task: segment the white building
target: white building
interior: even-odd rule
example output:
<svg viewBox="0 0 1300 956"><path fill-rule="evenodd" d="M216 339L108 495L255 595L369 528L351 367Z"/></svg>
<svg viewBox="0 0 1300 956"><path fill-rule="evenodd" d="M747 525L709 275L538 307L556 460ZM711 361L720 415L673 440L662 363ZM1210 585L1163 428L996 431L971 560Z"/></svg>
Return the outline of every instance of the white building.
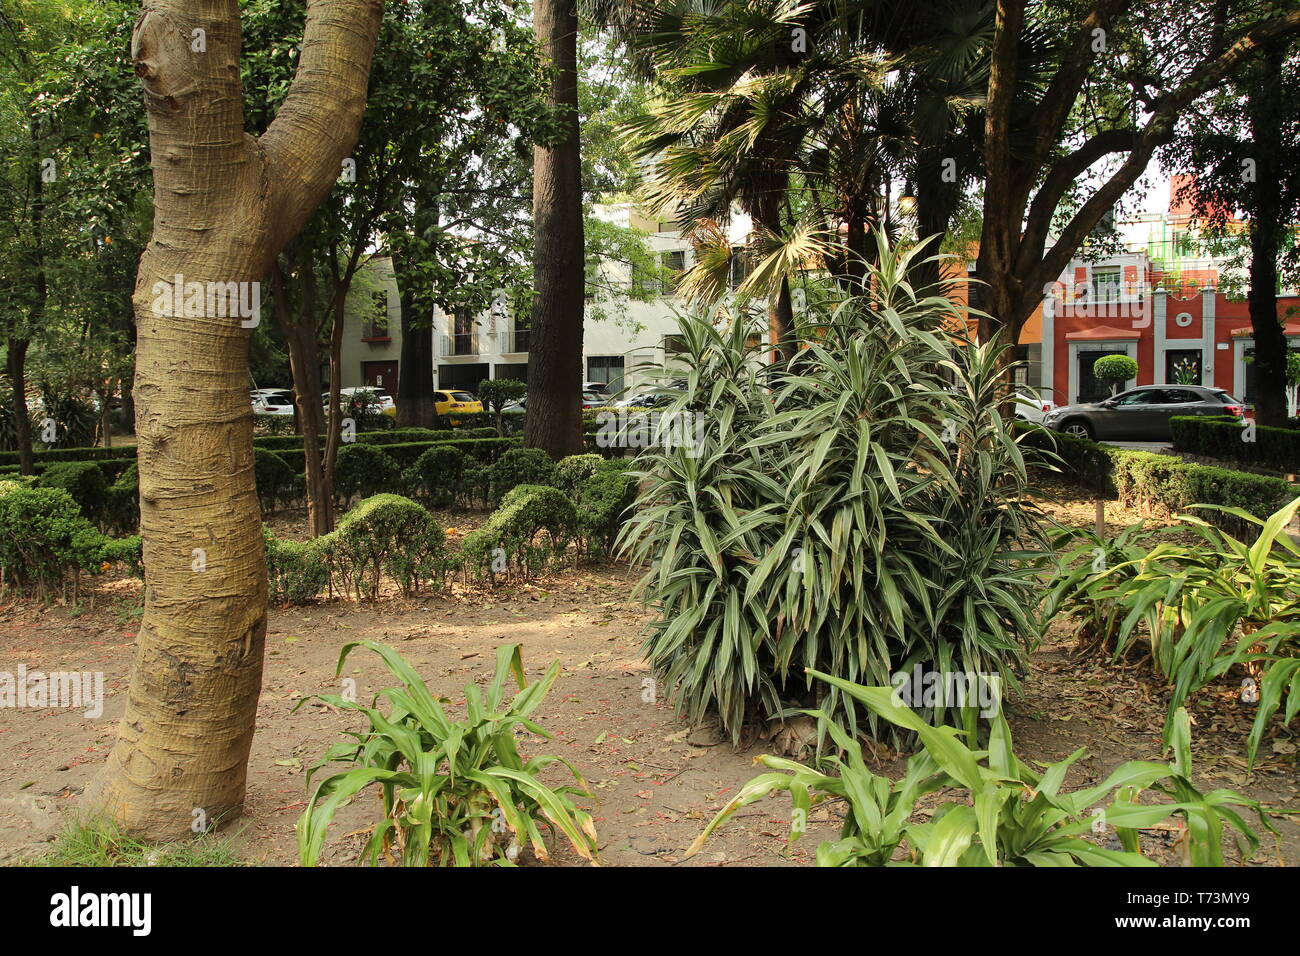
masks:
<svg viewBox="0 0 1300 956"><path fill-rule="evenodd" d="M584 380L610 383L614 391L646 383L645 365L662 365L673 344L678 329L676 317L686 306L667 281L662 285L662 293L652 301L635 301L617 290L630 288L632 280L627 263L604 262L594 296L589 290L584 318L583 345ZM526 381L530 331L503 310L491 309L477 315L435 313L435 387L475 389L483 379L509 377ZM596 207L595 214L610 222L645 233L645 241L667 269L680 272L695 264L691 246L679 233L676 223L648 220L628 204ZM742 246L751 227L748 217L735 216L727 232L735 246Z"/></svg>

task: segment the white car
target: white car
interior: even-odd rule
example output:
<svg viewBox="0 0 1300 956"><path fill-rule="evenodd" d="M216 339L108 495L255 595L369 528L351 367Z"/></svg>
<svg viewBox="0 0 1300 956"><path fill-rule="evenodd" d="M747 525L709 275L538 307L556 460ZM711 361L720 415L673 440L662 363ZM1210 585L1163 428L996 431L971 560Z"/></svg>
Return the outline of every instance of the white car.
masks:
<svg viewBox="0 0 1300 956"><path fill-rule="evenodd" d="M353 399L360 400L364 398L370 403L378 403L380 413L391 415L395 413L395 402L387 392L373 387L363 386L361 387L349 387L340 389L340 404L346 406ZM322 405L328 409L330 398L329 391L322 393Z"/></svg>
<svg viewBox="0 0 1300 956"><path fill-rule="evenodd" d="M1020 390L1015 394L1016 408L1015 413L1017 417L1033 423L1041 424L1046 414L1057 407L1055 403L1049 400L1041 398L1031 391Z"/></svg>
<svg viewBox="0 0 1300 956"><path fill-rule="evenodd" d="M294 410L293 391L282 389L258 389L250 394L254 414L280 416L293 416Z"/></svg>

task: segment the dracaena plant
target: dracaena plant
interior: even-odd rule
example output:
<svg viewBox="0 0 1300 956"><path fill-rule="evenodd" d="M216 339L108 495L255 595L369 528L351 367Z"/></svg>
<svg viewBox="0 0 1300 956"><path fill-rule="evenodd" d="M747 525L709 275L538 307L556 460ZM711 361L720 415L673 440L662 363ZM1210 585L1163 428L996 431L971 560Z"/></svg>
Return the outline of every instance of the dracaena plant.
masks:
<svg viewBox="0 0 1300 956"><path fill-rule="evenodd" d="M1007 362L995 347L959 346L944 328L960 327L951 301L907 282L915 252L892 248L882 239L863 296L848 299L803 325L796 359L766 367L754 361L758 326L736 313L725 331L703 316L682 319L682 362L693 371L675 407L707 416L701 447L658 449L641 456L641 505L623 528L621 543L634 560L649 566L639 590L654 612L644 649L682 710L696 723L715 712L734 740L748 718L777 718L793 705L814 703L845 730L891 735L894 729L832 686L814 685L803 669L818 668L849 680L885 685L902 671L992 673L1011 686L1025 648L1037 633L1038 569L1046 550L1028 494L1025 453L997 410ZM930 721L951 714L973 727L977 714L946 701L923 711Z"/></svg>
<svg viewBox="0 0 1300 956"><path fill-rule="evenodd" d="M1000 713L991 723L987 749L974 749L962 740L966 733L950 726L932 726L903 704L891 687L866 687L815 672L812 676L833 684L884 719L916 735L922 748L909 759L905 776L896 782L868 770L857 740L843 732L824 712L810 710L842 753L822 756L815 768L772 755L755 759L771 770L746 783L708 825L688 851L688 856L698 852L712 833L738 810L781 790L790 794L793 805L791 842L804 835L811 808L830 801L843 801L845 814L839 839L820 843L816 857L820 866L1152 866L1157 864L1139 852L1138 830L1177 816L1187 820L1186 841L1194 865L1223 865L1220 841L1225 824L1245 838L1250 853L1260 845L1257 836L1237 811L1251 808L1271 828L1257 804L1226 789L1203 796L1191 782L1190 740L1184 711L1174 765L1133 760L1117 768L1101 784L1071 792L1062 791L1069 767L1084 753L1083 749L1037 773L1014 754L1009 726ZM921 797L943 789L965 794L939 803L926 823L912 823ZM1124 850L1104 848L1082 838L1101 824L1114 826ZM1174 797L1174 803L1144 804L1137 799L1143 790ZM1109 797L1099 819L1095 805Z"/></svg>
<svg viewBox="0 0 1300 956"><path fill-rule="evenodd" d="M1195 546L1166 541L1086 576L1064 570L1053 592L1068 613L1095 618L1104 615L1116 657L1125 654L1139 639L1146 637L1155 670L1169 683L1172 692L1166 724L1166 740L1174 732L1174 715L1193 693L1238 668L1258 692L1258 708L1248 739L1248 759L1252 766L1270 721L1281 709L1285 724L1300 714L1300 549L1285 530L1300 507L1300 497L1263 521L1240 509L1207 505L1192 506L1224 512L1260 529L1254 541L1247 544L1212 524L1192 516L1181 516L1182 524L1201 539Z"/></svg>
<svg viewBox="0 0 1300 956"><path fill-rule="evenodd" d="M362 640L344 645L339 658L338 672L353 649L364 646L378 654L401 686L382 691L368 707L331 694L316 697L335 707L364 714L369 724L365 730L347 733L354 741L334 745L308 773L308 787L315 772L333 761L356 765L323 778L311 789L307 807L296 824L301 863L315 866L336 813L362 790L378 787L384 814L373 825L360 859L374 865L387 858L408 866L447 865L512 865L522 849L530 847L540 860L549 857L539 823L564 836L579 856L595 863L596 834L589 814L574 805L572 797L590 797L579 771L561 757L543 756L522 757L517 748L517 728L548 739L550 735L529 718L558 676L559 662L553 663L542 678L527 685L518 644L498 648L495 675L484 693L472 682L465 687L465 719L453 720L409 663L390 646ZM549 787L538 776L544 768L556 762L568 767L578 786ZM512 698L506 696L506 681L512 673L520 689ZM386 713L378 707L380 697L390 705Z"/></svg>

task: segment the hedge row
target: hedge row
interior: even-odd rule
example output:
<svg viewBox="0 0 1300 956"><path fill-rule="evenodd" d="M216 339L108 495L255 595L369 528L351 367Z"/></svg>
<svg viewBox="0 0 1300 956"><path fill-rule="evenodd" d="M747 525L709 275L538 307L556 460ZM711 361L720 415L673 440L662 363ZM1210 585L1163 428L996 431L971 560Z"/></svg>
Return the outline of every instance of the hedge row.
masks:
<svg viewBox="0 0 1300 956"><path fill-rule="evenodd" d="M1297 489L1285 479L1184 462L1176 457L1122 449L1029 426L1025 442L1054 451L1064 474L1108 498L1155 513L1178 513L1197 503L1239 508L1262 520L1296 497ZM1199 516L1235 534L1254 534L1242 521L1221 513L1202 511Z"/></svg>
<svg viewBox="0 0 1300 956"><path fill-rule="evenodd" d="M1291 427L1247 426L1240 419L1230 416L1199 417L1179 416L1170 419L1173 447L1179 452L1244 464L1291 474L1300 472L1300 431Z"/></svg>
<svg viewBox="0 0 1300 956"><path fill-rule="evenodd" d="M406 597L427 588L440 589L448 573L458 573L493 583L503 578L527 578L556 560L568 560L568 545L575 543L589 553L609 553L625 513L635 499L636 481L619 464L584 455L566 458L557 465L546 461L558 486L519 482L504 493L500 506L479 529L467 535L459 552L447 550L443 532L427 509L408 498L389 493L369 495L343 516L334 532L308 542L282 541L265 527L270 599L281 603L304 604L323 594L350 594L361 600L377 598L384 576L394 581ZM519 464L526 465L525 457L544 454L532 449L518 449Z"/></svg>

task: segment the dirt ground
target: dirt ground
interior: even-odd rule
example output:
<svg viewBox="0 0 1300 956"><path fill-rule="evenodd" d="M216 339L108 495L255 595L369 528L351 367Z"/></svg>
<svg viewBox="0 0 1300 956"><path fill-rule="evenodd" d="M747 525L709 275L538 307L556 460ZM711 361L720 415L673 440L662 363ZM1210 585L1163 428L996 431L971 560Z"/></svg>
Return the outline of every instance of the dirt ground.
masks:
<svg viewBox="0 0 1300 956"><path fill-rule="evenodd" d="M840 807L815 809L806 836L789 846L790 803L779 795L741 811L689 860L683 851L740 786L758 772L752 759L766 751L764 740L737 751L711 727L689 728L662 699L647 702L643 681L651 675L638 650L644 613L631 597L636 571L617 565L566 570L526 585L492 590L453 585L448 592L416 601L390 597L368 605L344 601L270 611L264 684L250 766L246 813L226 827L240 856L253 864L295 864L294 822L305 806L304 772L357 718L316 703L292 710L301 697L341 691L334 670L341 644L362 638L389 642L414 664L434 692L458 700L466 683L490 679L497 645L519 641L530 678L558 658L564 670L534 718L555 735L520 748L526 753L555 753L575 763L590 785L602 865L811 865L818 842L837 835ZM104 671L106 704L96 719L65 710L0 710L0 863L41 854L106 756L124 705L141 598L138 581L102 581L77 607L0 602L0 669ZM1067 780L1067 789L1096 783L1125 759L1158 759L1166 697L1144 664L1115 666L1107 660L1074 658L1069 628L1056 626L1032 656L1023 694L1006 705L1020 757L1049 763L1086 747ZM1252 717L1228 682L1201 695L1194 710L1196 766L1202 789L1233 788L1276 808L1300 812L1296 739L1285 731L1265 743L1253 774L1246 771L1244 742ZM353 864L376 806L371 796L340 812L323 864ZM1266 834L1255 865L1300 865L1300 828L1287 816L1276 818L1281 838ZM361 700L392 683L377 656L358 650L345 666ZM1061 501L1045 506L1062 523L1092 526L1093 503L1055 487ZM1175 865L1173 832L1152 830L1143 840L1149 855ZM1138 517L1110 503L1106 515L1112 532ZM904 759L885 753L876 772L900 775ZM574 853L553 845L552 864L580 864ZM460 535L479 519L440 515ZM293 531L293 516L277 522L279 534Z"/></svg>

